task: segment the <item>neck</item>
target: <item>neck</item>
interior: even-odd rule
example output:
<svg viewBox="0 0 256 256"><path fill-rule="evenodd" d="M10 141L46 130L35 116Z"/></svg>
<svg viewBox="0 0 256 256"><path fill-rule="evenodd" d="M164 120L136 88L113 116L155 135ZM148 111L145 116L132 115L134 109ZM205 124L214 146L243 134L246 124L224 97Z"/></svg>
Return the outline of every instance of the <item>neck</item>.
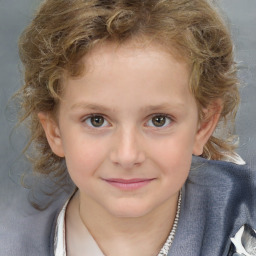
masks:
<svg viewBox="0 0 256 256"><path fill-rule="evenodd" d="M78 194L77 199L77 206L79 209L80 218L91 234L98 245L104 253L106 255L155 255L160 251L168 236L173 225L177 208L178 194L173 197L145 215L140 217L133 217L131 218L114 216L99 205L94 202L91 198Z"/></svg>

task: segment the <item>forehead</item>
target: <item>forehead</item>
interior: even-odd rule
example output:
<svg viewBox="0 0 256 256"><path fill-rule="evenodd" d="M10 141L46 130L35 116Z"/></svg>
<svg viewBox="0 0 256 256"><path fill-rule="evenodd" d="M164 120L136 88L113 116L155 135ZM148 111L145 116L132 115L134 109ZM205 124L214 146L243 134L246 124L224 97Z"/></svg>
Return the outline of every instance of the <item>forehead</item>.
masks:
<svg viewBox="0 0 256 256"><path fill-rule="evenodd" d="M131 40L121 44L118 44L114 42L105 42L97 45L88 52L79 62L83 68L81 73L76 77L70 77L66 71L63 77L63 84L67 85L67 81L78 80L83 77L89 77L96 73L99 80L100 79L99 75L105 72L114 73L117 69L131 71L142 70L146 71L147 68L149 72L147 76L160 74L162 76L166 70L169 74L178 70L185 71L187 79L190 74L190 62L180 53L173 47L169 46L168 48L164 46L160 43L147 40L139 40Z"/></svg>
<svg viewBox="0 0 256 256"><path fill-rule="evenodd" d="M171 59L172 62L174 62L185 65L189 68L189 61L184 54L180 52L174 47L173 48L170 44L167 48L163 43L156 41L152 41L145 39L141 38L129 40L123 43L109 42L108 41L97 45L87 54L82 58L82 61L85 65L87 71L90 66L108 63L117 60L126 64L135 59L136 58L147 61L153 62L149 60L159 59L157 61ZM168 63L162 63L165 65Z"/></svg>
<svg viewBox="0 0 256 256"><path fill-rule="evenodd" d="M144 97L136 105L149 105L158 105L163 103L168 103L172 97L172 102L176 102L176 105L183 105L187 98L191 96L189 89L190 69L188 64L183 60L179 58L169 50L158 44L141 44L130 42L125 44L119 45L112 43L107 43L96 47L85 56L81 60L84 66L84 72L78 77L74 78L66 76L63 81L65 96L71 101L77 101L76 105L87 105L78 103L90 99L90 103L99 103L112 106L116 103L119 107L129 103L134 103L134 99Z"/></svg>

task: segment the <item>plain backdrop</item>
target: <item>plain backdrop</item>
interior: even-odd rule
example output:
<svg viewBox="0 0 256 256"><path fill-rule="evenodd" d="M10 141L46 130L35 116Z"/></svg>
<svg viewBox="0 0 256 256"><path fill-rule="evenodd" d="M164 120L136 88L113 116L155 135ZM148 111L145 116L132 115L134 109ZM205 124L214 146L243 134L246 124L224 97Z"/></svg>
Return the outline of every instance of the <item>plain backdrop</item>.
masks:
<svg viewBox="0 0 256 256"><path fill-rule="evenodd" d="M21 155L22 148L26 140L26 133L21 130L13 130L16 120L13 106L7 107L8 100L11 96L22 84L21 68L18 57L17 43L19 35L25 26L31 19L34 12L41 0L0 0L0 164L0 203L1 219L4 220L4 214L10 214L3 208L10 208L10 205L22 203L23 207L27 207L24 201L27 191L20 184L20 178L23 172L30 169L29 164L24 161ZM243 158L252 168L256 169L256 0L219 0L221 6L231 29L235 45L236 60L239 64L240 68L239 76L242 82L241 95L242 99L237 118L236 127L237 132L240 136L240 146L238 151Z"/></svg>

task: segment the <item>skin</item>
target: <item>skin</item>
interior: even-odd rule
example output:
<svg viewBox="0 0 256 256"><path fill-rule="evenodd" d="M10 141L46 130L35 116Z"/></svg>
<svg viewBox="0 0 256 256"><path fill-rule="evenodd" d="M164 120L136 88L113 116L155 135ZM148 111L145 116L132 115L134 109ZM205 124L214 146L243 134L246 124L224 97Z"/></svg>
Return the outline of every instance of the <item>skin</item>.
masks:
<svg viewBox="0 0 256 256"><path fill-rule="evenodd" d="M174 220L179 192L189 173L192 155L200 155L218 120L218 114L207 113L211 110L205 110L209 117L206 122L198 123L198 111L195 99L189 90L189 67L185 61L178 60L169 52L158 45L152 44L146 47L141 47L130 42L118 47L114 44L106 44L95 48L83 60L86 70L79 78L63 77L64 95L60 103L57 124L48 113L40 113L39 117L53 152L61 157L65 157L69 173L79 190L68 206L66 218L68 252L74 256L87 250L83 246L84 228L74 216L80 216L82 222L88 229L102 251L107 255L156 255L168 236Z"/></svg>

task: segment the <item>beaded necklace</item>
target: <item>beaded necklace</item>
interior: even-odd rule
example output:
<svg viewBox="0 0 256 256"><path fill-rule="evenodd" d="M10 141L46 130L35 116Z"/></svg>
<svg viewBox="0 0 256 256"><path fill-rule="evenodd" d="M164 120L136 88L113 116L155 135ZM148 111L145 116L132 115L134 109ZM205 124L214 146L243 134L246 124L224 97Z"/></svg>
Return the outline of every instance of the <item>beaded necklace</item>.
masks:
<svg viewBox="0 0 256 256"><path fill-rule="evenodd" d="M167 256L174 239L176 231L178 224L180 212L181 202L181 190L179 196L178 201L176 215L174 221L171 232L170 233L164 245L157 256Z"/></svg>

